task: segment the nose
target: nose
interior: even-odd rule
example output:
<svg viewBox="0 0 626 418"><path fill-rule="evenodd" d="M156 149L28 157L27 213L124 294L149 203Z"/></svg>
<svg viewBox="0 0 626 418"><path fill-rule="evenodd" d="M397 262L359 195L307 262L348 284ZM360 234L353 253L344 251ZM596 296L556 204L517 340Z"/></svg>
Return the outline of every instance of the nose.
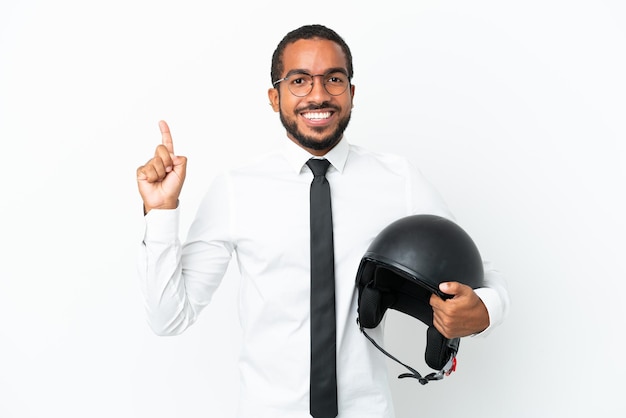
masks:
<svg viewBox="0 0 626 418"><path fill-rule="evenodd" d="M324 75L313 75L312 78L312 87L311 91L307 97L313 101L326 101L330 95L326 89L324 85Z"/></svg>

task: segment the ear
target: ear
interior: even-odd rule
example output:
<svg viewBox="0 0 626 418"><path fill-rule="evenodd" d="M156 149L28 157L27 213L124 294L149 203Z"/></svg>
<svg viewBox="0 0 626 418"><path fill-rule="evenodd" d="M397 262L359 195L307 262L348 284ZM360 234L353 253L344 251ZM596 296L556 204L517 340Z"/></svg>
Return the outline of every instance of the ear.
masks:
<svg viewBox="0 0 626 418"><path fill-rule="evenodd" d="M275 112L279 112L280 109L279 100L280 102L278 90L275 88L270 88L268 91L268 96L270 104L272 108Z"/></svg>
<svg viewBox="0 0 626 418"><path fill-rule="evenodd" d="M354 106L354 100L355 90L355 86L353 85L350 86L350 90L352 105L352 109Z"/></svg>

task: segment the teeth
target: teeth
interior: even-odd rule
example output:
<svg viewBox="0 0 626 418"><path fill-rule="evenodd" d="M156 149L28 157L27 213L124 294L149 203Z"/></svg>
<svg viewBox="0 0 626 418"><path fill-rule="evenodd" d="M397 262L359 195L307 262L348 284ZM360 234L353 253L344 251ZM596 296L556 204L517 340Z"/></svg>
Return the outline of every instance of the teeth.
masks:
<svg viewBox="0 0 626 418"><path fill-rule="evenodd" d="M332 112L312 112L308 113L304 113L303 116L308 119L310 120L315 119L326 119L330 117L331 113Z"/></svg>

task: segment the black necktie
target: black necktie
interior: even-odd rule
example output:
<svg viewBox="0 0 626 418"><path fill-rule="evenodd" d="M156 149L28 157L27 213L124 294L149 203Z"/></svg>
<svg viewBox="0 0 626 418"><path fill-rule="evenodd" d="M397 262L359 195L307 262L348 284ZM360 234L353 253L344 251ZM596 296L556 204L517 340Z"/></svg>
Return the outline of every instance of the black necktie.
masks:
<svg viewBox="0 0 626 418"><path fill-rule="evenodd" d="M307 163L314 175L310 191L310 225L311 247L311 341L310 398L310 413L315 418L333 418L337 416L336 355L335 292L333 234L330 194L330 187L325 175L327 169L330 163L325 159L310 159Z"/></svg>

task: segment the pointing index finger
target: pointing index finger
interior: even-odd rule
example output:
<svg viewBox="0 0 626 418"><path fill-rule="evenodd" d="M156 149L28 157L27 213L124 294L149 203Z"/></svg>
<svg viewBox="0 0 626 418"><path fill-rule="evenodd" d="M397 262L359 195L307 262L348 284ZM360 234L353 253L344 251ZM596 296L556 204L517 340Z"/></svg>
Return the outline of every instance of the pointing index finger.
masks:
<svg viewBox="0 0 626 418"><path fill-rule="evenodd" d="M169 127L167 123L165 121L161 120L160 122L159 120L159 127L161 132L162 138L162 143L167 149L170 154L174 154L173 142Z"/></svg>

